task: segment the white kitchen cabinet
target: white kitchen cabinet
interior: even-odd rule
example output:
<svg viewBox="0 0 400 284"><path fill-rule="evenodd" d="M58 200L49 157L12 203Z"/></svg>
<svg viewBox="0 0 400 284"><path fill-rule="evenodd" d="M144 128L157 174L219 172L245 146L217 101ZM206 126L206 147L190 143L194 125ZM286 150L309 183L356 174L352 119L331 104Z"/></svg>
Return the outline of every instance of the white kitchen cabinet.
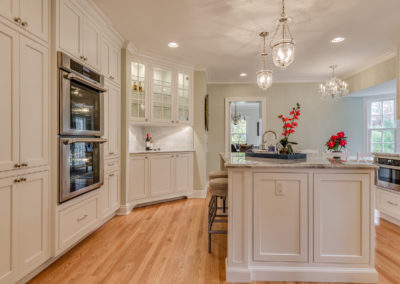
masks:
<svg viewBox="0 0 400 284"><path fill-rule="evenodd" d="M254 198L253 202L254 206L254 259L258 261L277 261L308 262L308 208L307 204L308 194L308 179L307 174L289 173L254 173Z"/></svg>
<svg viewBox="0 0 400 284"><path fill-rule="evenodd" d="M129 116L131 121L148 122L150 119L150 97L148 89L149 84L148 79L148 74L149 64L143 61L136 60L131 62L131 74L129 102Z"/></svg>
<svg viewBox="0 0 400 284"><path fill-rule="evenodd" d="M369 263L370 229L370 223L369 216L370 206L369 202L370 196L370 178L369 174L314 174L314 261L320 263Z"/></svg>
<svg viewBox="0 0 400 284"><path fill-rule="evenodd" d="M129 185L129 200L131 201L140 200L148 197L149 170L149 161L148 156L144 155L135 155L130 157L129 172L129 178L130 176Z"/></svg>
<svg viewBox="0 0 400 284"><path fill-rule="evenodd" d="M101 63L103 75L111 81L119 85L120 85L121 81L120 72L121 53L120 48L113 44L109 41L103 37L102 44L102 65Z"/></svg>
<svg viewBox="0 0 400 284"><path fill-rule="evenodd" d="M152 66L152 81L151 89L152 93L151 100L151 119L155 122L174 123L173 114L175 110L174 107L174 92L175 92L173 83L174 81L174 74L171 69L161 66Z"/></svg>
<svg viewBox="0 0 400 284"><path fill-rule="evenodd" d="M390 218L389 222L390 221L394 222L398 224L400 223L400 194L397 192L386 189L380 188L378 186L377 191L377 195L376 206L380 213L386 214ZM387 216L383 216L384 218Z"/></svg>
<svg viewBox="0 0 400 284"><path fill-rule="evenodd" d="M101 207L102 214L101 215L103 219L108 217L120 208L120 175L119 171L112 171L114 172L105 173L104 178L104 185L102 186Z"/></svg>
<svg viewBox="0 0 400 284"><path fill-rule="evenodd" d="M150 196L155 197L169 194L173 192L174 165L174 155L170 154L159 154L155 155L150 155Z"/></svg>
<svg viewBox="0 0 400 284"><path fill-rule="evenodd" d="M3 94L0 99L0 123L4 139L0 140L0 171L9 170L22 167L32 167L48 164L48 140L49 136L48 123L48 91L49 85L48 81L49 75L48 49L41 45L17 33L13 30L0 23L0 47L2 62L0 69L3 90Z"/></svg>
<svg viewBox="0 0 400 284"><path fill-rule="evenodd" d="M177 153L179 154L175 154L175 191L178 192L187 192L192 190L193 186L193 154L191 153L182 153L184 154Z"/></svg>
<svg viewBox="0 0 400 284"><path fill-rule="evenodd" d="M0 15L11 21L23 29L43 40L48 43L49 37L49 0L0 0Z"/></svg>
<svg viewBox="0 0 400 284"><path fill-rule="evenodd" d="M178 72L176 77L177 91L175 98L175 104L176 104L174 116L175 118L175 123L187 123L185 124L191 123L192 117L192 77L189 71L182 71Z"/></svg>
<svg viewBox="0 0 400 284"><path fill-rule="evenodd" d="M104 126L105 124L104 136L108 141L104 146L106 159L117 157L120 155L120 138L121 130L120 115L121 93L120 88L112 84L107 83L106 86L107 92L104 93L104 102L105 106L104 111Z"/></svg>
<svg viewBox="0 0 400 284"><path fill-rule="evenodd" d="M0 213L0 222L2 230L0 237L0 246L1 250L0 259L0 283L11 283L13 279L19 275L24 275L40 265L49 258L49 242L48 238L49 230L49 197L48 172L41 172L10 178L0 179Z"/></svg>
<svg viewBox="0 0 400 284"><path fill-rule="evenodd" d="M69 0L60 0L59 13L59 48L73 56L80 59L95 69L100 70L101 60L100 54L101 34L98 26L87 17L75 6Z"/></svg>
<svg viewBox="0 0 400 284"><path fill-rule="evenodd" d="M163 199L190 195L193 189L193 152L182 152L158 153L155 152L147 154L130 154L129 175L129 201L134 204L158 201Z"/></svg>

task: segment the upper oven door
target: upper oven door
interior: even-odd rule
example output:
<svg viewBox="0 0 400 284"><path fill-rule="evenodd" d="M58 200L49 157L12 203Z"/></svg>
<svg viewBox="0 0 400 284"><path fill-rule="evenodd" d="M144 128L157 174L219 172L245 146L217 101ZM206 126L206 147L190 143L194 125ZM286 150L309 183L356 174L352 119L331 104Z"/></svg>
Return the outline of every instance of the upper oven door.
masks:
<svg viewBox="0 0 400 284"><path fill-rule="evenodd" d="M400 190L400 167L384 166L381 165L378 170L377 173L377 185L383 187L395 190Z"/></svg>
<svg viewBox="0 0 400 284"><path fill-rule="evenodd" d="M59 80L60 84L60 135L74 135L97 136L102 136L104 133L103 119L104 121L104 97L102 93L106 90L76 75L60 70L60 76Z"/></svg>

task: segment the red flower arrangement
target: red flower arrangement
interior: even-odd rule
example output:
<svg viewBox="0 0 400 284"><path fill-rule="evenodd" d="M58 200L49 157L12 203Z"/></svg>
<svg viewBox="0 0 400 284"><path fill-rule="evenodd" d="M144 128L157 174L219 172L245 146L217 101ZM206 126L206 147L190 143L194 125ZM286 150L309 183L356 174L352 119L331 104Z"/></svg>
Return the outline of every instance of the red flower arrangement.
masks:
<svg viewBox="0 0 400 284"><path fill-rule="evenodd" d="M346 147L347 143L347 137L346 137L344 132L342 130L340 133L339 131L336 135L332 135L330 139L326 142L326 147L327 145L328 150L337 151L341 150L341 149Z"/></svg>
<svg viewBox="0 0 400 284"><path fill-rule="evenodd" d="M300 111L300 105L301 104L297 103L295 108L294 106L291 112L290 110L289 116L284 117L282 114L277 117L282 120L283 124L283 130L282 134L283 138L280 140L280 144L285 148L280 151L283 153L291 153L293 152L292 148L290 144L297 144L296 142L292 142L288 141L288 137L292 134L295 133L295 129L298 125L299 124L295 121L299 119L299 118L301 114Z"/></svg>

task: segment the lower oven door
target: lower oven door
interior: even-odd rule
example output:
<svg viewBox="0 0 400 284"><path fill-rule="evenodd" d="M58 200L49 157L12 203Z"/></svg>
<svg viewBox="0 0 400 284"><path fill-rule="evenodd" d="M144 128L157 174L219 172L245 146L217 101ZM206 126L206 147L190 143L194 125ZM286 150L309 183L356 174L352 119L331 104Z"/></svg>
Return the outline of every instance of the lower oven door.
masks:
<svg viewBox="0 0 400 284"><path fill-rule="evenodd" d="M82 194L100 187L103 183L103 144L107 140L100 138L72 138L60 137L59 140L60 147L59 178L59 202L61 203L78 196Z"/></svg>
<svg viewBox="0 0 400 284"><path fill-rule="evenodd" d="M400 168L398 167L386 166L380 166L378 170L377 171L377 185L382 187L400 191Z"/></svg>

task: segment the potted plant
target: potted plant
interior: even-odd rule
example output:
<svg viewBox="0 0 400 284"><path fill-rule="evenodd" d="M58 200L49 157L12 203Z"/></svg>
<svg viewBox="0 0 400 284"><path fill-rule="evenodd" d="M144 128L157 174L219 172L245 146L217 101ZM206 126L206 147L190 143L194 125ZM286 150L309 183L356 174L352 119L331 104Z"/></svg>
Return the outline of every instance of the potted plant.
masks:
<svg viewBox="0 0 400 284"><path fill-rule="evenodd" d="M333 157L335 159L341 159L341 154L346 147L348 138L342 130L340 133L339 131L336 135L332 135L328 141L326 143L327 150L335 154Z"/></svg>
<svg viewBox="0 0 400 284"><path fill-rule="evenodd" d="M301 113L300 112L300 104L296 102L296 107L293 107L288 116L284 117L282 114L277 117L282 120L283 124L283 130L282 134L283 138L278 142L282 145L282 149L280 150L280 154L291 154L293 153L293 149L291 145L294 145L298 143L291 141L289 141L289 137L294 133L295 133L295 129L298 125L299 124L295 121L299 119Z"/></svg>

